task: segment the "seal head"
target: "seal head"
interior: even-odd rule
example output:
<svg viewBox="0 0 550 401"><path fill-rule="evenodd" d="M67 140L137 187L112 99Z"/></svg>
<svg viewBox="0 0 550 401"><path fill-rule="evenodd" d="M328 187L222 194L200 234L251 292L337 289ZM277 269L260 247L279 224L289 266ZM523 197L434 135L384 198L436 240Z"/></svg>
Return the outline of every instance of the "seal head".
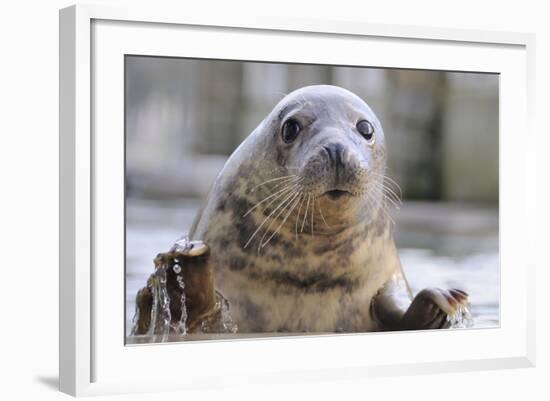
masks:
<svg viewBox="0 0 550 401"><path fill-rule="evenodd" d="M264 123L266 131L271 132L272 145L275 155L275 162L281 173L296 177L296 180L289 180L301 194L300 198L309 197L313 200L321 198L326 210L337 209L340 215L340 223L348 223L374 218L381 199L380 185L383 179L386 159L384 134L380 122L368 105L354 94L341 88L329 86L305 87L294 92L282 100ZM333 202L327 202L325 198Z"/></svg>

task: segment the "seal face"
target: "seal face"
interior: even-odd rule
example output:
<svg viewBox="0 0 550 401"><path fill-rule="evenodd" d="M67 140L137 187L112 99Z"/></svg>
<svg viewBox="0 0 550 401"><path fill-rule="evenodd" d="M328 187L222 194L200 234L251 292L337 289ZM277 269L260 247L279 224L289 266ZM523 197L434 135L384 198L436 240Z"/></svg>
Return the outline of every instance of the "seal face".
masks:
<svg viewBox="0 0 550 401"><path fill-rule="evenodd" d="M322 85L301 88L286 96L232 154L217 178L190 232L191 239L201 240L210 247L215 285L230 302L232 315L241 332L352 332L388 329L445 328L447 315L467 300L467 294L426 289L411 305L411 294L403 274L394 242L388 207L398 195L385 183L386 144L381 124L369 106L355 94L338 87Z"/></svg>

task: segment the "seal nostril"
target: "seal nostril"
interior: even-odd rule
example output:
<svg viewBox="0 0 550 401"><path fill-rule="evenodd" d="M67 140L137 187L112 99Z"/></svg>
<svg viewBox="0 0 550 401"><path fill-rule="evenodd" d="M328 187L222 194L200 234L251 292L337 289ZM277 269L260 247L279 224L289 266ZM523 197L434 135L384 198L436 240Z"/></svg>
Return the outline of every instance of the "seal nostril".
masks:
<svg viewBox="0 0 550 401"><path fill-rule="evenodd" d="M332 151L330 147L326 145L323 145L323 147L327 153L331 162L333 162L333 155Z"/></svg>
<svg viewBox="0 0 550 401"><path fill-rule="evenodd" d="M337 143L330 143L332 144L323 145L324 150L325 149L329 156L330 162L336 165L337 164L342 164L343 162L343 158L344 148L341 144Z"/></svg>

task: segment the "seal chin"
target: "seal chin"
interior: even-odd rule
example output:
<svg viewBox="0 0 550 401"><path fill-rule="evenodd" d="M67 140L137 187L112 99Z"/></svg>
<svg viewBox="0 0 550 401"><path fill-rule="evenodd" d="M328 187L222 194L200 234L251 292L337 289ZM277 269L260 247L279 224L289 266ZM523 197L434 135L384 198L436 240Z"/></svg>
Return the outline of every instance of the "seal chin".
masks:
<svg viewBox="0 0 550 401"><path fill-rule="evenodd" d="M334 189L326 192L323 194L328 196L328 198L334 201L341 199L343 197L348 197L353 195L349 192L344 190Z"/></svg>

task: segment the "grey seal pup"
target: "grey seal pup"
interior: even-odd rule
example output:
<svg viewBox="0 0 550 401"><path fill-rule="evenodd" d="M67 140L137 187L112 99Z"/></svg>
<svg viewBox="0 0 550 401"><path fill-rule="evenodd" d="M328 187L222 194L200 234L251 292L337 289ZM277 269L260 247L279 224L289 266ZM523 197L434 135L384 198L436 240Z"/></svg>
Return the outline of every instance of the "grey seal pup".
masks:
<svg viewBox="0 0 550 401"><path fill-rule="evenodd" d="M229 300L232 315L239 332L360 332L390 330L449 328L449 317L467 304L467 294L461 290L425 289L413 297L403 273L393 237L393 223L388 212L397 195L388 184L386 174L386 145L383 128L376 115L362 99L349 91L336 86L321 85L301 88L284 97L233 153L217 177L189 233L190 239L204 242L209 249L215 287Z"/></svg>

